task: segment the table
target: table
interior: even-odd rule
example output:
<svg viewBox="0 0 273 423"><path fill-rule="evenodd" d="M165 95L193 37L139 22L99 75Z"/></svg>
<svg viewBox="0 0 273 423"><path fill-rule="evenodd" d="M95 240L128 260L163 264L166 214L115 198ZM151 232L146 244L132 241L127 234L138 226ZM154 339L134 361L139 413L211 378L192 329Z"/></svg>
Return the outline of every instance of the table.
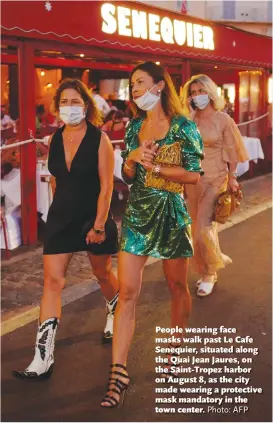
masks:
<svg viewBox="0 0 273 423"><path fill-rule="evenodd" d="M21 212L20 208L21 204L21 183L20 178L21 174L20 169L14 169L1 180L1 195L5 195L5 216L7 229L7 233L9 249L17 248L21 243L21 235L20 228ZM48 212L52 199L52 192L50 182L50 173L45 169L37 169L36 174L37 204L37 211L41 213L43 221L46 222ZM1 248L4 248L3 231L1 227Z"/></svg>
<svg viewBox="0 0 273 423"><path fill-rule="evenodd" d="M244 142L249 155L250 160L242 163L238 163L237 168L238 177L244 174L249 170L250 166L250 161L255 161L253 162L257 163L258 159L264 159L264 153L262 148L260 139L256 138L248 137L243 137Z"/></svg>

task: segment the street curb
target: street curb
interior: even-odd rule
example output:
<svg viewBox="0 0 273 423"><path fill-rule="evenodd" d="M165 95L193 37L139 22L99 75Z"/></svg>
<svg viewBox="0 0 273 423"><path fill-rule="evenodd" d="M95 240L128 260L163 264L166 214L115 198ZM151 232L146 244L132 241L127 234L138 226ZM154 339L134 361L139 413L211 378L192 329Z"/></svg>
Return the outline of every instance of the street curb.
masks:
<svg viewBox="0 0 273 423"><path fill-rule="evenodd" d="M13 331L26 325L39 318L40 308L39 306L35 306L30 308L22 313L16 314L6 320L2 321L1 326L1 337ZM64 289L62 293L62 306L67 305L92 293L100 289L100 285L98 283L96 279L92 278L91 280L85 281ZM149 257L146 266L156 263L159 259ZM116 273L117 268L112 270Z"/></svg>
<svg viewBox="0 0 273 423"><path fill-rule="evenodd" d="M268 200L263 203L264 204L253 206L246 210L244 210L235 214L232 218L232 220L228 220L225 224L219 227L218 232L218 233L223 231L244 221L270 208L272 208L272 200Z"/></svg>
<svg viewBox="0 0 273 423"><path fill-rule="evenodd" d="M82 282L63 290L62 295L62 307L84 297L85 296L100 289L100 287L96 279L90 279L92 280ZM2 322L1 327L1 336L3 336L39 318L40 306L35 306L22 313L13 316ZM258 205L252 206L245 210L240 211L232 216L230 220L226 222L226 224L219 226L218 232L221 232L250 218L272 207L272 200L270 199ZM268 175L264 175L244 182L244 186L248 185L268 177ZM39 248L34 251L25 253L24 258L33 256L43 249ZM159 261L160 259L149 257L145 267L153 264ZM14 257L15 261L19 261L17 257Z"/></svg>

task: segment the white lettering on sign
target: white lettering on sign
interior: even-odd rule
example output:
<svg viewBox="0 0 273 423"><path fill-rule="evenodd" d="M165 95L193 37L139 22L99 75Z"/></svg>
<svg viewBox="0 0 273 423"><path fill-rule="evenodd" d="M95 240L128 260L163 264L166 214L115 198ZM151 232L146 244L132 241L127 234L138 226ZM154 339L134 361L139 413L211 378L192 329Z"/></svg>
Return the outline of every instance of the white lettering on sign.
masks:
<svg viewBox="0 0 273 423"><path fill-rule="evenodd" d="M185 45L199 49L214 50L214 33L211 27L183 21L183 20L172 19L168 17L162 17L156 14L114 5L110 3L104 3L101 8L101 15L103 20L102 25L102 30L104 33L111 34L117 33L122 36L145 39L158 42L162 41L167 44L176 44L180 46Z"/></svg>
<svg viewBox="0 0 273 423"><path fill-rule="evenodd" d="M203 29L201 25L199 25L195 24L193 28L194 36L194 47L199 48L203 48L203 33L202 29Z"/></svg>
<svg viewBox="0 0 273 423"><path fill-rule="evenodd" d="M174 44L174 37L173 39L174 33L172 21L167 17L164 17L161 22L161 30L162 38L164 42L170 44Z"/></svg>
<svg viewBox="0 0 273 423"><path fill-rule="evenodd" d="M155 41L161 41L159 25L160 21L160 17L156 15L153 14L149 14L149 39ZM133 21L133 24L137 25L138 24L137 21Z"/></svg>
<svg viewBox="0 0 273 423"><path fill-rule="evenodd" d="M118 6L118 13L119 19L118 23L119 29L119 34L121 35L128 36L132 36L132 32L131 28L130 23L131 10L128 8Z"/></svg>
<svg viewBox="0 0 273 423"><path fill-rule="evenodd" d="M188 46L193 47L193 24L188 22L186 23L187 33L187 44Z"/></svg>
<svg viewBox="0 0 273 423"><path fill-rule="evenodd" d="M174 35L176 43L181 46L185 43L186 39L186 23L182 21L174 20Z"/></svg>
<svg viewBox="0 0 273 423"><path fill-rule="evenodd" d="M116 8L114 5L110 4L103 4L101 8L101 14L103 19L102 30L104 32L108 34L114 34L117 30L118 24L117 26L117 21L114 15L115 15Z"/></svg>
<svg viewBox="0 0 273 423"><path fill-rule="evenodd" d="M138 38L146 39L148 38L147 29L147 14L144 12L139 11L135 10L132 10L132 18L133 22L138 22L138 25L133 25L133 37Z"/></svg>

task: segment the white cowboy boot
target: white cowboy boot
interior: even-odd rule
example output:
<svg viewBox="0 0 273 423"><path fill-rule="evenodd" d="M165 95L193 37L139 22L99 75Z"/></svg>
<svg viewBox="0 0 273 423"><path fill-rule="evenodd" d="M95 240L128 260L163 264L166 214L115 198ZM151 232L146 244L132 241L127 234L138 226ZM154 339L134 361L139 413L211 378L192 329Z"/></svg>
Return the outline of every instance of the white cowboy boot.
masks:
<svg viewBox="0 0 273 423"><path fill-rule="evenodd" d="M113 333L114 315L119 295L119 291L111 301L106 300L107 314L106 326L105 326L103 338L103 343L111 342L113 337Z"/></svg>
<svg viewBox="0 0 273 423"><path fill-rule="evenodd" d="M23 371L14 370L13 375L18 378L35 380L40 379L45 379L50 377L53 371L54 361L54 355L55 339L57 328L59 323L59 319L55 318L50 318L45 321L39 326L36 339L35 349L35 353L34 358L30 365Z"/></svg>

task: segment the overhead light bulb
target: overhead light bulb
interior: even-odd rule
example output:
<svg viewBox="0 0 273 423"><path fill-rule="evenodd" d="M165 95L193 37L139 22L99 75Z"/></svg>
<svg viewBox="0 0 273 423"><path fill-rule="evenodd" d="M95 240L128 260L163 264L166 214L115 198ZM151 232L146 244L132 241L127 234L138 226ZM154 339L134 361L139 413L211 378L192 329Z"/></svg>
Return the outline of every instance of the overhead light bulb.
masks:
<svg viewBox="0 0 273 423"><path fill-rule="evenodd" d="M86 56L82 53L81 55L80 53L80 57L84 58L82 57Z"/></svg>
<svg viewBox="0 0 273 423"><path fill-rule="evenodd" d="M42 70L40 73L41 76L45 76L45 71Z"/></svg>

